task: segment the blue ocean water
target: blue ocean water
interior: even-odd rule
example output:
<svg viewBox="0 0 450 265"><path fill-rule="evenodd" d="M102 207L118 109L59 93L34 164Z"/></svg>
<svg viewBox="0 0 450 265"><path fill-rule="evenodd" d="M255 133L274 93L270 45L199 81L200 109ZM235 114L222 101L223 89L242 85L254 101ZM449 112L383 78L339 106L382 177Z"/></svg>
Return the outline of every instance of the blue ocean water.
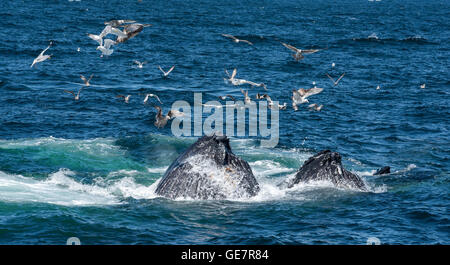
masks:
<svg viewBox="0 0 450 265"><path fill-rule="evenodd" d="M376 237L385 244L449 244L450 100L449 52L450 48L450 3L446 1L388 1L372 2L361 0L328 1L324 0L294 1L156 1L112 0L50 1L34 0L30 1L1 1L0 59L0 244L65 244L68 237L79 237L82 244L365 244L368 237ZM271 98L290 104L291 89L312 86L313 81L325 90L310 100L325 106L321 112L310 112L304 105L297 113L290 108L280 112L280 143L275 149L260 148L258 139L232 139L231 144L235 153L247 160L261 186L261 192L256 198L238 201L215 201L169 200L154 195L155 185L172 161L196 139L173 137L169 126L161 130L153 126L155 111L151 106L142 104L142 93L155 93L163 100L165 113L176 99L193 102L193 92L201 92L205 101L227 93L242 99L238 88L223 83L225 69L238 68L238 77L266 83ZM288 191L277 188L279 182L293 175L308 157L324 148L341 152L345 167L362 176L372 189L369 193L343 190L324 185L302 185ZM96 43L87 37L87 33L99 34L109 19L131 19L152 25L130 40L115 47L112 56L100 58ZM325 49L296 63L280 41L299 47ZM63 90L78 90L80 73L88 77L92 72L94 77L78 102ZM50 41L54 44L47 52L52 58L30 68L32 61ZM222 37L224 32L253 42L253 46L234 43ZM390 165L394 174L373 177L375 169ZM168 79L161 78L157 65L166 68L177 65ZM347 73L335 88L325 74L338 75ZM119 94L132 94L129 105L116 98ZM142 69L136 68L132 60L148 61ZM264 91L255 88L250 90L251 95Z"/></svg>

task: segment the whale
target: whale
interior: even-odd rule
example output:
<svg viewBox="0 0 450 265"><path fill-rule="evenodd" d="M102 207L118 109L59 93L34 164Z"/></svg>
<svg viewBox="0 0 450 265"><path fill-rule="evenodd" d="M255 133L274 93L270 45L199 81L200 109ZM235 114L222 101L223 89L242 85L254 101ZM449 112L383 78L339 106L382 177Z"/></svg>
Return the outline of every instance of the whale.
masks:
<svg viewBox="0 0 450 265"><path fill-rule="evenodd" d="M157 195L168 198L173 199L183 198L188 199L213 200L234 199L249 198L256 195L260 189L259 185L248 163L233 153L231 148L229 139L225 136L212 135L201 137L176 159L168 168L158 184L155 191Z"/></svg>
<svg viewBox="0 0 450 265"><path fill-rule="evenodd" d="M290 188L294 187L297 183L306 183L314 181L324 181L331 182L336 188L353 189L363 191L367 191L368 187L361 177L345 169L342 164L342 158L339 153L328 150L323 150L314 155L304 162L304 163L295 174L295 177L288 181L287 187Z"/></svg>
<svg viewBox="0 0 450 265"><path fill-rule="evenodd" d="M377 170L373 175L376 176L374 175L379 175L390 174L390 167L388 166L384 166L386 167L383 167Z"/></svg>

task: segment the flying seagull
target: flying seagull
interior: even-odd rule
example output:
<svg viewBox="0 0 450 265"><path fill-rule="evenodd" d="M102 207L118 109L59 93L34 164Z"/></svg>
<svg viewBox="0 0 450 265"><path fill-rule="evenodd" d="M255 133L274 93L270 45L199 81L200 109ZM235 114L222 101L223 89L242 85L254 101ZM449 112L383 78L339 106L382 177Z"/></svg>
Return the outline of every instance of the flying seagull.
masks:
<svg viewBox="0 0 450 265"><path fill-rule="evenodd" d="M425 89L426 85L425 83L421 85L420 84L420 88Z"/></svg>
<svg viewBox="0 0 450 265"><path fill-rule="evenodd" d="M102 52L101 57L106 56L104 55L108 56L112 54L113 53L113 49L110 48L111 46L116 44L117 43L113 40L109 39L105 39L103 42L103 45L98 46L96 49L101 51Z"/></svg>
<svg viewBox="0 0 450 265"><path fill-rule="evenodd" d="M163 104L160 100L158 96L154 94L148 93L150 94L146 94L146 96L143 102L146 103L148 101L149 97L153 97L157 99L160 103L161 104Z"/></svg>
<svg viewBox="0 0 450 265"><path fill-rule="evenodd" d="M72 94L74 96L74 100L78 101L80 98L80 93L83 88L82 86L78 91L78 92L76 95L75 92L67 90L64 90L64 92Z"/></svg>
<svg viewBox="0 0 450 265"><path fill-rule="evenodd" d="M232 35L228 34L220 34L223 36L227 38L230 38L233 42L237 43L242 42L246 43L250 45L253 45L253 43L247 40L241 39L239 39Z"/></svg>
<svg viewBox="0 0 450 265"><path fill-rule="evenodd" d="M99 44L99 46L103 46L103 38L110 34L116 35L118 38L121 37L127 37L127 35L123 32L117 28L110 26L112 25L107 25L99 35L89 34L88 35L90 38L98 42Z"/></svg>
<svg viewBox="0 0 450 265"><path fill-rule="evenodd" d="M152 25L148 24L133 23L133 24L122 25L124 28L122 32L125 36L118 36L116 40L117 43L122 43L132 38L141 32L144 28Z"/></svg>
<svg viewBox="0 0 450 265"><path fill-rule="evenodd" d="M242 90L240 90L242 94L243 94L245 98L244 99L245 104L251 104L251 99L248 95L248 91L245 91L241 89Z"/></svg>
<svg viewBox="0 0 450 265"><path fill-rule="evenodd" d="M132 96L130 95L125 96L123 95L117 95L116 98L123 98L125 103L129 103L129 98Z"/></svg>
<svg viewBox="0 0 450 265"><path fill-rule="evenodd" d="M222 96L217 97L222 100L226 100L227 97L231 99L233 101L235 101L235 98L233 96L226 94L228 95Z"/></svg>
<svg viewBox="0 0 450 265"><path fill-rule="evenodd" d="M36 57L30 67L31 68L37 63L39 63L51 58L52 55L44 55L45 52L51 47L52 43L51 41L49 45L49 46L42 51L38 56L39 57Z"/></svg>
<svg viewBox="0 0 450 265"><path fill-rule="evenodd" d="M90 80L92 79L93 75L92 73L90 77L88 78L90 79L85 79L87 78L82 75L80 75L80 77L84 83L86 87L90 86Z"/></svg>
<svg viewBox="0 0 450 265"><path fill-rule="evenodd" d="M232 83L233 85L237 86L245 84L248 84L252 86L262 87L266 90L268 89L264 83L257 83L250 81L244 80L246 79L241 79L235 78L237 71L237 69L235 68L230 76L229 72L225 69L225 73L227 74L228 78L224 78L225 81L228 82Z"/></svg>
<svg viewBox="0 0 450 265"><path fill-rule="evenodd" d="M339 82L343 77L345 75L345 71L337 80L334 80L327 72L326 74L331 81L333 82L334 86L337 86Z"/></svg>
<svg viewBox="0 0 450 265"><path fill-rule="evenodd" d="M322 109L323 105L320 105L320 106L314 103L315 104L311 104L308 106L310 109L311 110L320 111Z"/></svg>
<svg viewBox="0 0 450 265"><path fill-rule="evenodd" d="M158 128L160 128L165 127L168 121L169 120L173 118L178 117L184 116L184 113L180 112L176 110L170 110L166 116L163 115L161 107L154 105L154 109L155 107L157 109L157 113L155 117L155 120L154 125Z"/></svg>
<svg viewBox="0 0 450 265"><path fill-rule="evenodd" d="M307 98L311 96L319 93L323 91L323 88L313 87L314 88L306 89L301 88L297 90L294 89L293 91L292 102L294 110L298 110L297 106L298 104L309 103L308 99Z"/></svg>
<svg viewBox="0 0 450 265"><path fill-rule="evenodd" d="M173 66L166 72L159 66L158 67L161 72L162 72L164 77L167 77L172 71L175 67L175 65Z"/></svg>
<svg viewBox="0 0 450 265"><path fill-rule="evenodd" d="M133 62L138 65L136 66L139 68L143 68L143 65L147 63L147 61L142 62L135 60Z"/></svg>
<svg viewBox="0 0 450 265"><path fill-rule="evenodd" d="M314 53L320 51L319 49L315 49L305 50L299 49L295 47L285 43L282 43L282 45L294 52L296 53L292 54L293 58L297 61L301 60L305 57L302 55L306 54L309 54Z"/></svg>

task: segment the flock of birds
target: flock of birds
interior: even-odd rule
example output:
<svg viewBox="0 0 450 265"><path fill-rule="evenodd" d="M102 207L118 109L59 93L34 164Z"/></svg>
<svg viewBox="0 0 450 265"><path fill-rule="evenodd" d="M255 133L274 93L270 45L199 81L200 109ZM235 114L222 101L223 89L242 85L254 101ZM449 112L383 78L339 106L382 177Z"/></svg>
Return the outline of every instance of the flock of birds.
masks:
<svg viewBox="0 0 450 265"><path fill-rule="evenodd" d="M125 42L139 34L145 27L152 26L149 24L142 24L132 20L112 20L104 23L106 26L99 35L91 34L87 36L98 43L97 49L101 52L100 57L112 55L113 51L112 46ZM299 108L299 104L310 103L308 98L322 92L323 88L317 87L315 82L313 82L313 87L308 89L301 88L292 90L292 107L296 112ZM264 83L260 83L238 78L236 78L237 72L236 67L231 74L225 68L226 77L224 81L235 86L248 85L252 87L261 87L267 91L267 87ZM153 105L157 112L155 119L154 125L159 128L164 127L170 119L181 116L184 114L175 110L171 110L163 116L161 106ZM322 49L309 49L305 50L297 48L291 45L281 42L282 45L293 52L292 57L297 61L304 59L305 55L318 52ZM263 94L257 93L255 98L258 100L266 100L270 109L287 110L287 103L281 104L276 104L267 93ZM81 74L80 77L84 84L77 92L75 91L63 90L67 93L72 94L76 101L80 99L80 94L84 87L90 87L90 82L94 75L87 78ZM46 60L51 58L52 55L46 55L45 52L52 46L52 42L34 59L31 67ZM231 40L235 43L244 43L250 45L254 44L247 40L238 38L229 34L221 34L222 36ZM330 79L334 86L337 86L346 73L344 71L336 80L326 72L326 76ZM247 90L239 89L244 97L244 102L251 105L252 101ZM161 105L163 104L157 94L145 94L144 105L151 98L155 98ZM308 105L309 110L316 111L321 111L324 106L313 103ZM159 66L158 67L165 79L175 69L175 64L167 72ZM117 95L116 97L122 99L125 103L129 103L131 95ZM137 68L142 68L147 62L141 62L135 59L133 62ZM233 101L236 101L235 97L228 95L218 97L223 100L229 98ZM116 35L116 40L105 38L109 35ZM425 83L419 87L425 88ZM331 67L335 67L335 63L332 63ZM376 89L380 89L379 85Z"/></svg>

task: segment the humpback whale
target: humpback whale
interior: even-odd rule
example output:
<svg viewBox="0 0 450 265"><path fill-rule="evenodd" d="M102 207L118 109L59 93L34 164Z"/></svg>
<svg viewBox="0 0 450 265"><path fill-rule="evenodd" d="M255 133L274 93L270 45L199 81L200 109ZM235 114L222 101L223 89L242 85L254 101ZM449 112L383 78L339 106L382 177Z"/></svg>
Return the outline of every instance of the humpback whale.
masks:
<svg viewBox="0 0 450 265"><path fill-rule="evenodd" d="M372 174L375 176L376 175L380 175L389 174L390 172L390 168L389 166L385 166L385 167L378 169L376 173Z"/></svg>
<svg viewBox="0 0 450 265"><path fill-rule="evenodd" d="M229 143L229 139L225 136L202 136L171 164L158 184L156 190L158 195L172 199L180 198L203 199L227 199L246 198L254 196L259 192L260 188L248 163L237 156L232 151Z"/></svg>
<svg viewBox="0 0 450 265"><path fill-rule="evenodd" d="M364 181L358 176L343 168L341 161L341 156L339 153L328 150L323 150L308 159L297 172L295 176L288 184L288 189L301 182L306 183L312 181L329 181L339 188L348 188L357 189L363 191L367 191L368 189Z"/></svg>

